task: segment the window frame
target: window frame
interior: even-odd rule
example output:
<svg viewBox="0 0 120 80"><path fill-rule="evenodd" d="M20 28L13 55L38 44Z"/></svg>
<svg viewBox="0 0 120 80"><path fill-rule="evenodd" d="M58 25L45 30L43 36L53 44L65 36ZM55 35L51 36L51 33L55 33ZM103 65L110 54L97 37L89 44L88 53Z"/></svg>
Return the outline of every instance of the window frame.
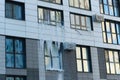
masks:
<svg viewBox="0 0 120 80"><path fill-rule="evenodd" d="M6 75L5 78L5 80L7 80L7 77L11 77L15 79L13 80L15 80L16 77L23 78L25 80L27 80L27 77L26 76L14 75Z"/></svg>
<svg viewBox="0 0 120 80"><path fill-rule="evenodd" d="M44 41L44 58L45 62L44 60L45 66L45 70L57 70L58 71L63 69L62 64L64 62L62 62L63 48L63 43L60 42L61 47L62 46L61 50L62 48L62 53L58 53L58 56L51 55L53 54L51 53L50 52L48 57L45 53L45 47L49 47L47 46L49 45L45 46L47 43L47 41ZM53 66L54 62L53 60L55 59L52 59L57 57L59 60L59 68L55 69L57 68L54 68L54 64ZM50 58L50 67L48 69L46 66L46 57ZM55 42L57 41L53 41L52 40L52 44ZM58 43L59 42L57 42L57 43Z"/></svg>
<svg viewBox="0 0 120 80"><path fill-rule="evenodd" d="M116 68L117 70L116 64L119 64L119 72L120 70L120 51L119 50L105 49L104 52L105 60L106 70L106 74L111 75L119 75L120 73L120 71L118 74L117 72ZM111 65L109 64L113 63L114 65L114 69L115 73L112 73L111 70ZM118 62L115 61L115 54L114 56L115 52L119 53L118 54ZM111 58L113 58L113 62L109 60L111 59L110 58L109 51L112 52L113 57ZM109 69L108 70L110 71L107 71L107 62L109 66L108 65ZM106 53L107 55L108 61L106 61ZM113 68L112 67L112 69L113 69ZM108 72L109 72L109 73L108 74Z"/></svg>
<svg viewBox="0 0 120 80"><path fill-rule="evenodd" d="M60 0L60 3L56 3L57 0L55 2L49 1L51 0L47 1L43 0L38 0L41 1L46 2L59 5L63 5L63 2L64 1Z"/></svg>
<svg viewBox="0 0 120 80"><path fill-rule="evenodd" d="M92 23L92 16L84 15L83 14L73 13L73 12L70 12L69 17L70 18L70 27L71 29L76 29L77 30L89 31L89 30L92 30L93 31L93 23ZM80 23L79 23L79 28L76 28L76 19L75 18L77 14L77 16L79 16L79 21L80 21ZM71 14L74 15L74 26L75 28L72 27L73 24L71 24L72 22L71 22ZM84 17L85 20L85 26L82 26L82 24L81 24L82 22L81 22L81 16ZM87 24L86 24L87 22L86 21L87 19L86 18L89 18L91 20L89 21L90 23L89 27L87 26ZM84 29L82 29L84 27ZM86 29L85 29L86 28ZM90 29L89 29L90 28Z"/></svg>
<svg viewBox="0 0 120 80"><path fill-rule="evenodd" d="M38 23L42 23L54 26L58 26L61 25L59 26L64 26L64 16L62 15L64 15L62 10L58 10L51 8L44 7L40 6L37 7L38 15ZM55 24L51 24L51 21L50 16L51 18L50 12L53 11L55 12ZM61 22L57 22L57 18L56 15L57 11L59 13L61 13L61 18L60 16ZM44 17L45 17L44 14L45 15L44 11L47 10L49 14L48 15L48 20L46 21ZM43 19L40 19L39 10L40 9L42 9L43 12ZM39 21L40 20L42 21ZM58 25L58 24L59 24L60 25Z"/></svg>
<svg viewBox="0 0 120 80"><path fill-rule="evenodd" d="M5 0L5 18L13 19L18 20L23 20L24 22L25 18L25 4L24 3L15 1ZM18 19L14 17L14 10L13 10L15 5L22 7L21 8L21 19ZM11 11L12 15L11 17L7 17L6 14L6 6L7 4L11 4L12 8L12 13Z"/></svg>
<svg viewBox="0 0 120 80"><path fill-rule="evenodd" d="M82 59L77 58L77 52L76 50L76 55L75 53L76 57L76 64L77 72L82 73L92 73L92 65L91 56L90 47L86 46L77 45L76 48L79 47L80 49L80 53L79 54L81 58ZM83 58L82 48L83 48L87 49L86 50L86 57L88 58L84 59ZM81 63L82 71L80 71L78 70L78 66L77 61L80 60L81 60ZM85 71L84 68L85 68L83 63L85 63L82 61L87 61L88 65L87 69L88 67L88 71Z"/></svg>
<svg viewBox="0 0 120 80"><path fill-rule="evenodd" d="M5 39L5 55L6 58L4 59L8 58L6 56L8 54L13 54L14 63L13 67L7 67L7 64L5 60L5 63L6 68L10 69L8 68L13 69L25 69L27 67L26 60L27 60L26 57L26 42L24 38L20 38L16 37L6 36ZM23 45L22 48L23 46L23 54L17 53L15 51L15 41L18 40L22 41ZM6 40L9 39L13 40L13 53L7 52L6 49ZM16 64L16 55L22 55L23 57L22 61L23 59L23 67L21 68L22 67L17 67Z"/></svg>
<svg viewBox="0 0 120 80"><path fill-rule="evenodd" d="M116 1L111 0L112 2L112 4L109 4L109 2L110 1L106 0L107 1L106 5L103 0L99 0L99 5L100 13L103 14L111 16L120 17L120 7L119 9L120 2L119 4L120 1L118 0L118 4L117 5L113 5L116 4L114 2ZM105 13L106 10L105 9L104 5L108 6L107 10L108 8L108 14ZM110 6L113 8L113 15L110 14ZM115 10L116 6L118 8L117 11L119 13L115 13L116 11ZM102 6L101 7L101 5L102 5ZM101 12L101 10L102 10L102 11ZM117 14L119 15L116 15Z"/></svg>
<svg viewBox="0 0 120 80"><path fill-rule="evenodd" d="M68 0L68 2L69 6L74 8L85 10L91 11L91 0L87 0L89 1L88 5L89 3L89 9L81 8L80 7L80 5L79 2L80 4L79 0L76 1L78 1L78 5L79 7L75 7L75 1L73 0L73 6L70 5L70 1L72 0ZM84 8L85 6L85 0L84 2Z"/></svg>
<svg viewBox="0 0 120 80"><path fill-rule="evenodd" d="M118 29L120 25L120 23L116 21L108 20L106 19L105 21L101 23L101 29L102 29L102 37L103 37L103 42L108 44L120 45L120 41L119 40L120 37L118 38L118 36L120 36L120 32L118 32L118 30L117 30L117 25L118 25ZM110 32L107 32L106 22L109 22L109 29L110 29ZM108 42L108 33L111 35L111 43L110 42ZM115 29L115 32L112 32L112 26L111 26L111 23L114 23L114 29ZM115 34L116 35L116 43L114 43L113 34ZM104 27L104 29L103 28ZM105 30L103 31L103 30ZM104 41L105 40L105 41Z"/></svg>

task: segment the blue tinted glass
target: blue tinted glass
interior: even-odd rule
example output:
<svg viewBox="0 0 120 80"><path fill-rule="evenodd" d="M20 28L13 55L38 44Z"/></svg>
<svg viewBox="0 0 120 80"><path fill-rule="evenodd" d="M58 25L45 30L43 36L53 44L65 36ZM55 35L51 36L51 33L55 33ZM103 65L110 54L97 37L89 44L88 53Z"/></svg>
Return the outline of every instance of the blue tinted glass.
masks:
<svg viewBox="0 0 120 80"><path fill-rule="evenodd" d="M104 10L105 14L108 14L108 5L104 5Z"/></svg>
<svg viewBox="0 0 120 80"><path fill-rule="evenodd" d="M14 67L14 55L12 54L6 54L6 67Z"/></svg>
<svg viewBox="0 0 120 80"><path fill-rule="evenodd" d="M12 18L12 4L6 3L5 11L6 9L5 16L8 18Z"/></svg>
<svg viewBox="0 0 120 80"><path fill-rule="evenodd" d="M18 53L23 53L23 44L22 40L15 40L15 52Z"/></svg>
<svg viewBox="0 0 120 80"><path fill-rule="evenodd" d="M16 67L17 68L24 68L24 56L22 55L16 54L15 59L16 65L15 63Z"/></svg>
<svg viewBox="0 0 120 80"><path fill-rule="evenodd" d="M114 10L115 16L119 16L119 9L116 7L114 7Z"/></svg>
<svg viewBox="0 0 120 80"><path fill-rule="evenodd" d="M120 35L116 36L118 37L118 44L120 44Z"/></svg>
<svg viewBox="0 0 120 80"><path fill-rule="evenodd" d="M14 18L16 19L20 19L21 21L22 17L22 10L21 6L17 5L14 5Z"/></svg>
<svg viewBox="0 0 120 80"><path fill-rule="evenodd" d="M103 0L103 3L106 4L107 4L107 0Z"/></svg>
<svg viewBox="0 0 120 80"><path fill-rule="evenodd" d="M6 52L13 52L13 40L11 39L6 39Z"/></svg>

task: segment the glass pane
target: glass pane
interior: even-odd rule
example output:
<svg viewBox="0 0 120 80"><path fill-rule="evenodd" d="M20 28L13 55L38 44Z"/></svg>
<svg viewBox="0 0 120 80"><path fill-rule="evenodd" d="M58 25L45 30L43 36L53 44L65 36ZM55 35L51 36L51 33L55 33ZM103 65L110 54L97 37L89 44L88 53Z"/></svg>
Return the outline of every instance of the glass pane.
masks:
<svg viewBox="0 0 120 80"><path fill-rule="evenodd" d="M13 40L11 39L6 39L6 52L13 52Z"/></svg>
<svg viewBox="0 0 120 80"><path fill-rule="evenodd" d="M11 15L13 14L12 11L12 4L6 3L5 12L6 10L5 15L6 17L10 18L14 17Z"/></svg>
<svg viewBox="0 0 120 80"><path fill-rule="evenodd" d="M75 19L74 14L69 15L71 16L71 24L74 24L75 26Z"/></svg>
<svg viewBox="0 0 120 80"><path fill-rule="evenodd" d="M111 23L111 27L112 33L116 33L115 28L115 24L113 23Z"/></svg>
<svg viewBox="0 0 120 80"><path fill-rule="evenodd" d="M80 2L80 8L85 8L84 0L79 0Z"/></svg>
<svg viewBox="0 0 120 80"><path fill-rule="evenodd" d="M115 16L119 16L119 8L115 7L114 6L114 10Z"/></svg>
<svg viewBox="0 0 120 80"><path fill-rule="evenodd" d="M109 11L110 15L114 15L113 11L113 7L111 6L109 6Z"/></svg>
<svg viewBox="0 0 120 80"><path fill-rule="evenodd" d="M117 39L118 37L118 44L120 44L120 35L118 35Z"/></svg>
<svg viewBox="0 0 120 80"><path fill-rule="evenodd" d="M108 11L108 5L104 5L104 10L105 14L106 14L110 13Z"/></svg>
<svg viewBox="0 0 120 80"><path fill-rule="evenodd" d="M69 0L70 4L70 6L74 6L73 1L75 0Z"/></svg>
<svg viewBox="0 0 120 80"><path fill-rule="evenodd" d="M76 21L76 25L80 25L80 18L77 14L75 17Z"/></svg>
<svg viewBox="0 0 120 80"><path fill-rule="evenodd" d="M6 80L14 80L14 77L6 77Z"/></svg>
<svg viewBox="0 0 120 80"><path fill-rule="evenodd" d="M86 48L82 48L82 53L83 59L87 59L87 49Z"/></svg>
<svg viewBox="0 0 120 80"><path fill-rule="evenodd" d="M108 43L112 43L112 40L111 35L112 34L108 33L107 34Z"/></svg>
<svg viewBox="0 0 120 80"><path fill-rule="evenodd" d="M56 21L62 23L62 21L61 16L62 18L61 12L56 11Z"/></svg>
<svg viewBox="0 0 120 80"><path fill-rule="evenodd" d="M107 0L103 0L103 3L106 4L107 4Z"/></svg>
<svg viewBox="0 0 120 80"><path fill-rule="evenodd" d="M54 43L52 43L52 48L51 55L57 57L59 56L58 49L58 43L56 42Z"/></svg>
<svg viewBox="0 0 120 80"><path fill-rule="evenodd" d="M118 53L117 51L114 51L114 56L115 62L119 62L119 58Z"/></svg>
<svg viewBox="0 0 120 80"><path fill-rule="evenodd" d="M84 26L86 25L85 22L86 21L84 16L81 16L81 25Z"/></svg>
<svg viewBox="0 0 120 80"><path fill-rule="evenodd" d="M117 41L116 34L112 34L112 39L114 44L117 44Z"/></svg>
<svg viewBox="0 0 120 80"><path fill-rule="evenodd" d="M61 4L61 0L56 0L56 3Z"/></svg>
<svg viewBox="0 0 120 80"><path fill-rule="evenodd" d="M51 67L51 58L49 57L45 57L45 61L46 69L50 69Z"/></svg>
<svg viewBox="0 0 120 80"><path fill-rule="evenodd" d="M117 33L120 33L120 28L119 24L116 24Z"/></svg>
<svg viewBox="0 0 120 80"><path fill-rule="evenodd" d="M15 68L24 68L25 64L24 63L24 56L19 54L17 55L16 53L15 61L16 59L15 63L16 62L15 66L17 67Z"/></svg>
<svg viewBox="0 0 120 80"><path fill-rule="evenodd" d="M14 55L12 54L6 54L6 67L14 67Z"/></svg>
<svg viewBox="0 0 120 80"><path fill-rule="evenodd" d="M108 62L106 63L107 73L110 73L110 67Z"/></svg>
<svg viewBox="0 0 120 80"><path fill-rule="evenodd" d="M105 51L105 56L106 62L109 62L109 57L107 51Z"/></svg>
<svg viewBox="0 0 120 80"><path fill-rule="evenodd" d="M24 52L23 45L23 41L21 40L15 40L15 52L18 53L23 53Z"/></svg>
<svg viewBox="0 0 120 80"><path fill-rule="evenodd" d="M44 43L44 48L45 56L50 56L50 54L47 43Z"/></svg>
<svg viewBox="0 0 120 80"><path fill-rule="evenodd" d="M81 58L81 56L80 47L76 47L76 58L82 59Z"/></svg>
<svg viewBox="0 0 120 80"><path fill-rule="evenodd" d="M43 21L43 10L44 9L40 8L38 10L39 15L39 19L42 19Z"/></svg>
<svg viewBox="0 0 120 80"><path fill-rule="evenodd" d="M103 41L106 42L106 34L107 33L103 32Z"/></svg>
<svg viewBox="0 0 120 80"><path fill-rule="evenodd" d="M110 32L110 26L109 22L106 22L106 31L109 32Z"/></svg>
<svg viewBox="0 0 120 80"><path fill-rule="evenodd" d="M77 60L77 71L82 71L82 61L81 60Z"/></svg>
<svg viewBox="0 0 120 80"><path fill-rule="evenodd" d="M115 68L114 63L110 63L110 66L111 74L115 74Z"/></svg>
<svg viewBox="0 0 120 80"><path fill-rule="evenodd" d="M59 58L55 57L57 58L53 58L53 68L56 69L60 69L60 62Z"/></svg>
<svg viewBox="0 0 120 80"><path fill-rule="evenodd" d="M103 6L104 5L100 4L100 13L103 13Z"/></svg>
<svg viewBox="0 0 120 80"><path fill-rule="evenodd" d="M45 9L44 10L44 19L45 21L49 21L49 16L50 18L49 14L49 11Z"/></svg>
<svg viewBox="0 0 120 80"><path fill-rule="evenodd" d="M14 5L14 18L16 19L20 19L21 21L22 17L22 10L21 6L17 5Z"/></svg>
<svg viewBox="0 0 120 80"><path fill-rule="evenodd" d="M86 17L86 26L89 28L91 28L91 21L90 17Z"/></svg>
<svg viewBox="0 0 120 80"><path fill-rule="evenodd" d="M16 77L15 80L21 80L20 77Z"/></svg>
<svg viewBox="0 0 120 80"><path fill-rule="evenodd" d="M89 9L90 8L89 5L89 0L85 0L85 9Z"/></svg>
<svg viewBox="0 0 120 80"><path fill-rule="evenodd" d="M55 11L50 11L50 19L51 21L55 21Z"/></svg>
<svg viewBox="0 0 120 80"><path fill-rule="evenodd" d="M78 0L74 0L74 5L75 7L79 7L79 3Z"/></svg>
<svg viewBox="0 0 120 80"><path fill-rule="evenodd" d="M105 31L104 22L102 22L102 31Z"/></svg>
<svg viewBox="0 0 120 80"><path fill-rule="evenodd" d="M110 62L114 62L113 59L113 55L112 51L109 51L109 56Z"/></svg>
<svg viewBox="0 0 120 80"><path fill-rule="evenodd" d="M118 63L115 64L116 68L116 73L119 74L120 74L120 64Z"/></svg>
<svg viewBox="0 0 120 80"><path fill-rule="evenodd" d="M108 4L111 5L112 5L112 0L108 0Z"/></svg>
<svg viewBox="0 0 120 80"><path fill-rule="evenodd" d="M89 67L88 69L89 65L88 67L88 61L85 61L84 59L83 64L84 68L84 72L89 72Z"/></svg>

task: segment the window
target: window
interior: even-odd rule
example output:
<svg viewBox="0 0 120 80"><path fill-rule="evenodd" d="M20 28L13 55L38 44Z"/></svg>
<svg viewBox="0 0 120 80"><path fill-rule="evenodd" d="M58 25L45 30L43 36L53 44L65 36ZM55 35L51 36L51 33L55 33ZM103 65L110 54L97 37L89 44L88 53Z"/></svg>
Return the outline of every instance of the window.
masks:
<svg viewBox="0 0 120 80"><path fill-rule="evenodd" d="M103 36L103 40L105 43L116 44L120 44L120 23L112 21L106 20L103 22L102 23L102 28Z"/></svg>
<svg viewBox="0 0 120 80"><path fill-rule="evenodd" d="M100 0L100 11L101 13L110 15L115 16L119 16L119 0Z"/></svg>
<svg viewBox="0 0 120 80"><path fill-rule="evenodd" d="M51 9L42 8L38 8L39 24L41 22L52 25L56 25L60 26L63 25L63 16L62 11L55 10Z"/></svg>
<svg viewBox="0 0 120 80"><path fill-rule="evenodd" d="M10 18L20 20L25 20L25 16L24 5L23 3L15 2L8 0L6 0L5 7L5 16L6 18Z"/></svg>
<svg viewBox="0 0 120 80"><path fill-rule="evenodd" d="M25 56L25 43L24 39L14 38L10 37L6 37L6 44L5 48L6 52L6 67L9 68L25 68L26 64L25 66L26 63Z"/></svg>
<svg viewBox="0 0 120 80"><path fill-rule="evenodd" d="M69 5L72 7L80 8L83 9L90 10L90 1L88 0L69 0Z"/></svg>
<svg viewBox="0 0 120 80"><path fill-rule="evenodd" d="M6 76L6 80L26 80L26 77L20 76Z"/></svg>
<svg viewBox="0 0 120 80"><path fill-rule="evenodd" d="M92 72L91 65L91 58L90 60L91 56L90 58L90 52L89 47L77 46L76 49L76 56L77 66L77 70L80 72Z"/></svg>
<svg viewBox="0 0 120 80"><path fill-rule="evenodd" d="M51 3L62 4L62 0L40 0L42 1L51 2Z"/></svg>
<svg viewBox="0 0 120 80"><path fill-rule="evenodd" d="M90 28L90 31L92 27L91 26L91 17L87 16L85 16L77 14L70 13L70 18L71 22L70 26L71 24L71 28L79 29L84 30L89 30Z"/></svg>
<svg viewBox="0 0 120 80"><path fill-rule="evenodd" d="M111 50L105 50L105 54L106 64L107 73L110 74L120 74L120 56L119 58L120 54L119 56L119 51Z"/></svg>
<svg viewBox="0 0 120 80"><path fill-rule="evenodd" d="M56 42L52 41L54 42L47 41L49 42L45 41L44 44L44 49L45 59L45 63L46 69L52 69L57 70L62 69L62 59L61 61L63 50L63 44L61 43Z"/></svg>

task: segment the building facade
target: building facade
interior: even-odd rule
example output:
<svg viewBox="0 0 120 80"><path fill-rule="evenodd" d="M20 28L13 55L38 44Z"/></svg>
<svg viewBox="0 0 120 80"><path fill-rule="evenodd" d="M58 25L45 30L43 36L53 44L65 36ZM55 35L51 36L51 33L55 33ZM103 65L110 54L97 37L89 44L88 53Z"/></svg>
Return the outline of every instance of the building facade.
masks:
<svg viewBox="0 0 120 80"><path fill-rule="evenodd" d="M120 1L118 0L0 0L0 80L120 80L120 11L119 7Z"/></svg>

